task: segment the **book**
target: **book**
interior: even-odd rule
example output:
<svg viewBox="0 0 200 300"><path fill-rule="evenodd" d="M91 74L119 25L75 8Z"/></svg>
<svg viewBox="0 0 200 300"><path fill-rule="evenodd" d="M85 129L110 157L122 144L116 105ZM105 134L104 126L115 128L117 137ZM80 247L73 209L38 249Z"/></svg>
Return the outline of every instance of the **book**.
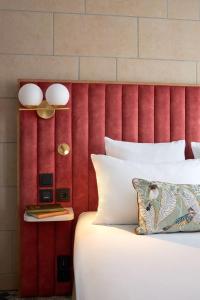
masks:
<svg viewBox="0 0 200 300"><path fill-rule="evenodd" d="M29 213L34 213L41 212L45 213L52 212L64 211L64 207L59 204L45 204L41 205L30 205L26 206L26 212Z"/></svg>
<svg viewBox="0 0 200 300"><path fill-rule="evenodd" d="M69 214L69 211L66 209L63 210L65 211L49 212L47 213L43 212L31 213L27 211L27 213L28 215L38 219L41 219L51 217L63 215L65 215Z"/></svg>

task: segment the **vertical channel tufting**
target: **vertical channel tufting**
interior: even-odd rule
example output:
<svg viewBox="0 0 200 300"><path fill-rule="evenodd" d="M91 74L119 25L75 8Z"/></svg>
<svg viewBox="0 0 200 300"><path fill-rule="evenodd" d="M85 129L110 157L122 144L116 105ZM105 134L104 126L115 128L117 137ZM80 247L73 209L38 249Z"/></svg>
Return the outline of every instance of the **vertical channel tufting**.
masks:
<svg viewBox="0 0 200 300"><path fill-rule="evenodd" d="M106 96L105 105L105 130L106 136L107 136L114 139L121 140L122 138L122 85L120 84L107 84L106 87L106 93L105 98Z"/></svg>
<svg viewBox="0 0 200 300"><path fill-rule="evenodd" d="M138 96L138 136L139 142L146 142L146 143L150 142L154 142L154 86L139 85Z"/></svg>
<svg viewBox="0 0 200 300"><path fill-rule="evenodd" d="M37 225L32 223L25 223L23 219L25 208L28 204L37 203L37 117L35 113L31 111L27 112L22 110L20 113L20 124L19 128L20 132L20 237L20 250L21 248L20 257L20 295L24 297L37 296L37 255L36 257L37 249Z"/></svg>
<svg viewBox="0 0 200 300"><path fill-rule="evenodd" d="M42 296L54 295L55 275L55 262L54 264L55 256L55 223L40 223L38 230L38 294ZM52 173L54 177L55 177L55 120L55 116L53 118L46 120L38 118L38 175L42 173ZM53 190L55 186L55 178L54 179Z"/></svg>
<svg viewBox="0 0 200 300"><path fill-rule="evenodd" d="M186 99L185 107L186 115L185 120L186 126L186 130L185 134L186 134L187 145L186 152L186 156L189 158L193 157L191 148L190 143L192 141L199 141L200 139L200 88L198 87L186 87L185 99Z"/></svg>
<svg viewBox="0 0 200 300"><path fill-rule="evenodd" d="M89 149L88 147L89 155L89 172L88 176L89 184L88 189L89 195L89 210L97 210L98 199L95 172L90 157L91 153L102 154L105 152L104 146L105 128L105 84L94 84L90 85L89 84L88 103L89 125L89 137L88 141Z"/></svg>
<svg viewBox="0 0 200 300"><path fill-rule="evenodd" d="M156 86L155 88L154 103L154 142L169 142L170 140L170 88L167 86Z"/></svg>
<svg viewBox="0 0 200 300"><path fill-rule="evenodd" d="M77 217L81 212L88 210L88 84L74 83L72 86L72 136L73 158L73 189L73 207Z"/></svg>
<svg viewBox="0 0 200 300"><path fill-rule="evenodd" d="M38 225L24 222L23 217L25 206L29 204L37 203L38 173L56 173L54 180L54 188L71 187L72 201L66 205L72 205L75 213L76 219L81 212L96 209L97 205L97 194L95 176L90 157L90 153L104 153L104 135L115 139L138 142L159 142L186 138L187 142L194 141L200 141L200 87L155 86L127 84L93 83L71 83L65 82L70 91L71 99L71 110L56 112L56 122L54 118L47 120L37 119L36 112L20 111L20 202L21 266L20 287L22 296L53 295L54 291L58 296L71 290L70 284L61 284L56 281L56 275L55 264L57 255L71 255L71 222L56 224L51 223ZM72 150L70 155L66 157L57 156L57 145L64 142L70 144ZM53 82L36 82L44 91ZM192 156L191 149L187 147L187 158ZM28 82L24 81L21 85Z"/></svg>
<svg viewBox="0 0 200 300"><path fill-rule="evenodd" d="M170 131L171 141L177 141L175 140L185 139L185 87L173 86L175 87L170 87Z"/></svg>
<svg viewBox="0 0 200 300"><path fill-rule="evenodd" d="M123 85L122 98L122 125L123 127L122 138L124 141L128 141L137 142L138 140L138 86L136 85Z"/></svg>
<svg viewBox="0 0 200 300"><path fill-rule="evenodd" d="M72 203L72 157L73 149L72 151L71 122L72 109L71 100L72 91L71 88L71 84L64 85L68 88L70 95L70 99L68 105L69 110L57 110L55 117L55 189L64 188L70 188L70 201L66 202L61 202L62 206L73 206ZM63 254L68 255L72 255L71 242L70 238L71 236L71 222L56 222L55 226L56 228L56 239L55 252L56 257ZM71 283L61 283L56 280L55 289L55 295L65 295L66 291L70 292L71 288ZM70 152L67 156L63 156L59 155L57 151L58 145L63 143L67 143L70 147Z"/></svg>
<svg viewBox="0 0 200 300"><path fill-rule="evenodd" d="M55 185L56 189L61 188L69 188L70 190L70 195L72 192L72 154L73 152L72 147L71 124L71 115L72 113L71 98L68 104L68 106L69 110L57 110L55 116ZM59 145L65 143L69 145L70 146L70 150L69 154L65 156L61 156L58 152L57 150ZM72 197L71 197L69 202L67 202L67 206L72 206ZM71 84L65 86L69 89L70 96L71 94ZM66 206L66 202L63 202L62 205Z"/></svg>

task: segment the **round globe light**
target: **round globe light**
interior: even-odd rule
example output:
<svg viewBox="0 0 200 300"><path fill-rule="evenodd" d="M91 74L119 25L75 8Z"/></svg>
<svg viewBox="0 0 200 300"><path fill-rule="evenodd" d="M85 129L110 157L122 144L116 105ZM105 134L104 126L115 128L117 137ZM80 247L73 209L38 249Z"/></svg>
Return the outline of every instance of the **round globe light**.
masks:
<svg viewBox="0 0 200 300"><path fill-rule="evenodd" d="M47 102L51 105L65 105L68 103L69 99L69 92L67 88L62 84L55 83L57 84L53 84L48 87L45 94Z"/></svg>
<svg viewBox="0 0 200 300"><path fill-rule="evenodd" d="M28 84L23 85L20 89L18 93L18 97L20 102L23 106L39 106L41 103L43 99L43 93L39 86L36 86L38 85L32 83L28 83Z"/></svg>

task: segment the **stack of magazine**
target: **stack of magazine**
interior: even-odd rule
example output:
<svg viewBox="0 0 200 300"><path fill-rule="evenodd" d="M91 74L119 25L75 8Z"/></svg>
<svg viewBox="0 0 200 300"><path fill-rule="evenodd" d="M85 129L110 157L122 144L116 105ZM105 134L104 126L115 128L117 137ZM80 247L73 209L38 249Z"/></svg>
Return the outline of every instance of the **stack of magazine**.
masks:
<svg viewBox="0 0 200 300"><path fill-rule="evenodd" d="M42 205L28 205L26 208L26 214L35 218L40 219L52 217L57 216L70 214L67 208L65 208L60 204L44 204Z"/></svg>

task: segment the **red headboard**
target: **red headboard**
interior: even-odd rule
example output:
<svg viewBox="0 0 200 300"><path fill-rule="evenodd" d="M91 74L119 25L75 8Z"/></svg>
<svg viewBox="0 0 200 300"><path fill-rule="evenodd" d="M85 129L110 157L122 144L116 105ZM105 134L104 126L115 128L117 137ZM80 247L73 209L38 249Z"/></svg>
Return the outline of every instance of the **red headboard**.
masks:
<svg viewBox="0 0 200 300"><path fill-rule="evenodd" d="M57 111L54 118L47 120L39 119L35 112L20 111L20 201L21 218L26 204L37 203L38 173L54 173L54 187L71 187L71 202L66 205L72 206L77 217L83 211L93 210L97 209L97 192L94 172L90 158L90 153L104 153L104 135L119 140L142 142L164 142L186 138L187 142L193 141L200 141L200 87L145 85L136 84L69 82L61 82L66 85L70 92L69 111ZM36 290L41 294L47 294L62 291L62 285L54 284L54 279L46 267L51 261L53 265L55 255L61 253L65 250L70 251L66 246L65 233L69 225L59 224L52 226L46 224L36 229L32 223L22 227L23 245L29 246L32 241L44 240L39 249L29 249L29 256L26 258L22 251L23 261L22 274L29 272L28 281L22 277L22 283L24 295L33 295ZM72 150L69 156L63 157L59 156L56 151L57 145L64 142L69 144ZM53 82L35 81L44 90ZM50 250L45 260L42 247L48 245ZM192 157L191 150L188 143L186 153L187 157ZM30 261L30 256L34 256L35 251L38 251L38 259ZM53 238L56 230L58 236L56 244ZM41 279L36 278L39 265ZM30 82L30 80L21 80L20 85ZM44 282L43 277L48 283Z"/></svg>

